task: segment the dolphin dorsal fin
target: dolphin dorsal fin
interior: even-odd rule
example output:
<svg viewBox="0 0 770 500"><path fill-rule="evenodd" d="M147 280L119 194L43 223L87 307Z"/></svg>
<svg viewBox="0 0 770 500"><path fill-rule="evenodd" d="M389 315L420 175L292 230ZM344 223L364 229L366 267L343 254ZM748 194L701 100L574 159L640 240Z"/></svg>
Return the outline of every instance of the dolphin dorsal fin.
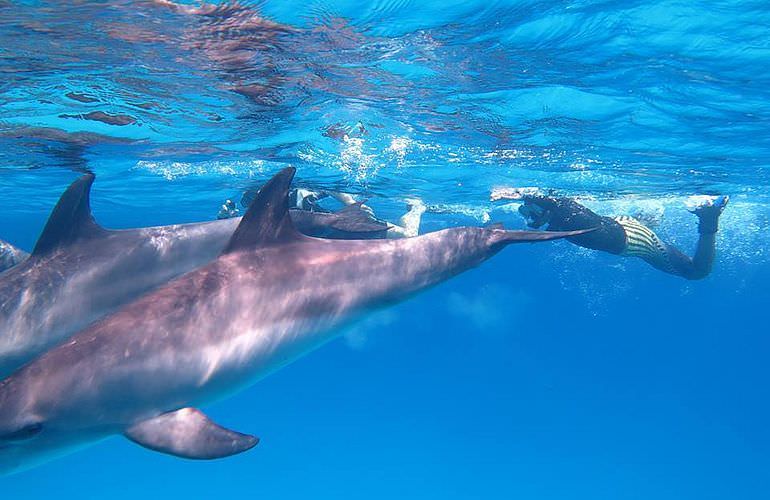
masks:
<svg viewBox="0 0 770 500"><path fill-rule="evenodd" d="M58 247L70 244L78 239L93 237L106 231L95 222L90 207L90 192L95 176L87 173L72 183L62 195L57 204L52 211L32 253L33 256L40 256Z"/></svg>
<svg viewBox="0 0 770 500"><path fill-rule="evenodd" d="M249 207L224 250L223 254L229 253L243 249L288 242L302 238L301 234L295 229L290 217L288 207L288 194L290 185L296 171L295 167L287 167L274 176L262 187Z"/></svg>

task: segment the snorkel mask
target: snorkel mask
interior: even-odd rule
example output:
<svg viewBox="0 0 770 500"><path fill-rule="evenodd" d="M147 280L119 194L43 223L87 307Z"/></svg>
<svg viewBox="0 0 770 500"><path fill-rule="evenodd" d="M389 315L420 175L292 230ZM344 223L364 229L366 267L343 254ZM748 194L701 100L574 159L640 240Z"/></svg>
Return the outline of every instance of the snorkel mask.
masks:
<svg viewBox="0 0 770 500"><path fill-rule="evenodd" d="M519 207L518 211L524 218L528 226L532 228L539 228L549 222L550 216L550 212L538 205L530 202L526 202Z"/></svg>

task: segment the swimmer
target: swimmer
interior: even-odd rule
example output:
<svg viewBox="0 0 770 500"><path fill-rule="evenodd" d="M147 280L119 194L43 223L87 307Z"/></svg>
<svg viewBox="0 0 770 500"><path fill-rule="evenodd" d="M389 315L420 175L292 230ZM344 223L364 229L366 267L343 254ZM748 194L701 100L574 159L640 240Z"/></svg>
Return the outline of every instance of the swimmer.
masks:
<svg viewBox="0 0 770 500"><path fill-rule="evenodd" d="M0 273L18 264L29 256L27 253L0 239Z"/></svg>
<svg viewBox="0 0 770 500"><path fill-rule="evenodd" d="M716 251L716 237L719 217L729 200L729 196L704 196L691 198L693 203L688 208L699 220L698 228L699 238L694 256L690 257L672 245L663 241L648 227L635 218L627 216L608 217L599 215L569 198L546 196L536 190L509 188L493 189L491 201L505 199L523 201L518 212L526 219L528 227L537 228L547 225L547 230L551 231L596 228L595 231L567 239L576 245L617 255L638 257L657 269L690 280L703 279L711 273Z"/></svg>
<svg viewBox="0 0 770 500"><path fill-rule="evenodd" d="M426 210L425 204L419 199L407 199L407 212L395 224L375 218L371 208L356 200L351 194L324 190L314 191L303 188L298 188L290 191L289 198L289 204L293 220L297 223L300 217L304 219L302 212L308 212L320 215L327 214L337 215L339 219L359 217L362 210L373 223L378 225L380 229L373 231L358 231L353 228L346 230L343 223L337 224L334 233L325 233L323 236L341 239L397 239L418 236L422 216ZM240 212L233 200L227 200L222 206L218 215L219 219L240 216ZM345 207L341 210L333 212L320 205L320 201L329 198L334 199ZM249 190L244 193L241 200L241 206L247 207L256 195L257 190ZM312 230L301 231L313 236L321 236ZM313 227L319 225L306 223Z"/></svg>
<svg viewBox="0 0 770 500"><path fill-rule="evenodd" d="M238 217L241 215L240 211L234 201L227 199L220 208L216 218L220 220Z"/></svg>

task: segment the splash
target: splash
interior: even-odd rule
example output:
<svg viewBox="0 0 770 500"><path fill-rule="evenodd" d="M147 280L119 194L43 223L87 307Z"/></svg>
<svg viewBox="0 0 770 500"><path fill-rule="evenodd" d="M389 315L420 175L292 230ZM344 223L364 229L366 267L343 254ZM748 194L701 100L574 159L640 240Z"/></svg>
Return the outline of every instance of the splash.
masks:
<svg viewBox="0 0 770 500"><path fill-rule="evenodd" d="M265 162L261 160L235 161L215 161L193 162L167 161L157 161L139 160L133 169L147 171L161 176L171 181L182 177L220 175L242 177L257 177L265 172Z"/></svg>

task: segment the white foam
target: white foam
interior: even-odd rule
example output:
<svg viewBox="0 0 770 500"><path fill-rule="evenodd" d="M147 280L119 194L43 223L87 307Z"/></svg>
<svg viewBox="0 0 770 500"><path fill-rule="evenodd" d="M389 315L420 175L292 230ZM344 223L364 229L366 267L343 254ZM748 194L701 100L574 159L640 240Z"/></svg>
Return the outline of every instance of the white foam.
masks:
<svg viewBox="0 0 770 500"><path fill-rule="evenodd" d="M253 177L264 173L265 162L261 160L208 161L198 162L162 161L139 160L133 168L150 172L162 176L168 180L174 180L181 177L213 175L244 176Z"/></svg>

